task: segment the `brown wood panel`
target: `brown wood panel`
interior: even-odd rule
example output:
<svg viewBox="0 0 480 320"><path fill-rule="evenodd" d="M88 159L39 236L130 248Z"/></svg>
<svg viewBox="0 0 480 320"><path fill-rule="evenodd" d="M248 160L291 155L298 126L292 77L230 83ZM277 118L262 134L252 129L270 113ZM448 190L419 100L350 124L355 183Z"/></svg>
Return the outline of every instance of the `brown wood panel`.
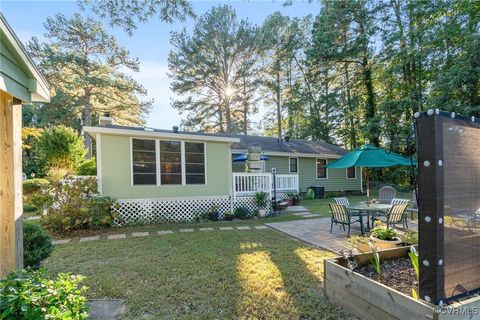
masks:
<svg viewBox="0 0 480 320"><path fill-rule="evenodd" d="M15 179L14 180L14 199L15 221L16 255L16 268L23 268L24 259L23 258L23 176L22 153L22 105L20 100L13 98L13 105L12 115L13 123L13 148L14 166L13 170Z"/></svg>
<svg viewBox="0 0 480 320"><path fill-rule="evenodd" d="M14 269L16 265L15 258L16 253L15 224L15 198L14 149L14 125L13 98L7 93L0 91L0 278L4 277L8 272Z"/></svg>

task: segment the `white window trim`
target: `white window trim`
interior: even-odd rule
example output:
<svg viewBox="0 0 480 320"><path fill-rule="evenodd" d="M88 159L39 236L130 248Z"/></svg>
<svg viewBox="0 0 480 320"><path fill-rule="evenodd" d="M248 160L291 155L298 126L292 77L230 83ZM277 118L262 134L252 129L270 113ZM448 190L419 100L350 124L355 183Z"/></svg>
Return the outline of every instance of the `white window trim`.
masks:
<svg viewBox="0 0 480 320"><path fill-rule="evenodd" d="M324 178L319 178L318 175L318 166L317 161L320 160L325 160L325 165L329 164L328 163L328 159L326 158L316 158L315 161L316 175L316 179L319 180L327 180L328 178L329 173L329 169L328 168L324 168L326 169L326 177Z"/></svg>
<svg viewBox="0 0 480 320"><path fill-rule="evenodd" d="M159 177L158 174L159 169L157 167L156 170L156 176L157 174L156 184L140 185L136 185L134 184L133 165L133 139L142 140L152 140L156 141L156 139L150 138L146 138L140 137L142 138L134 137L130 137L130 166L131 186L134 187L147 187L158 186ZM155 144L156 158L157 160L157 155L159 152L159 150L157 150L157 141ZM158 166L158 162L157 161L156 166Z"/></svg>
<svg viewBox="0 0 480 320"><path fill-rule="evenodd" d="M130 167L131 187L150 187L155 186L170 187L183 186L200 187L207 186L207 176L208 178L207 169L207 146L205 141L189 141L169 139L159 139L140 137L130 137ZM144 140L155 140L156 164L156 184L146 185L135 185L133 177L133 139ZM181 158L182 180L182 184L171 184L163 185L161 182L161 176L160 153L160 141L179 141L181 144ZM185 149L185 142L198 143L203 143L204 147L204 166L205 184L186 184L186 172Z"/></svg>
<svg viewBox="0 0 480 320"><path fill-rule="evenodd" d="M356 180L357 178L357 169L358 168L354 167L354 171L355 175L354 178L352 178L348 177L348 169L350 168L346 168L345 170L345 173L346 179L351 180Z"/></svg>
<svg viewBox="0 0 480 320"><path fill-rule="evenodd" d="M299 158L297 157L289 157L289 173L292 174L292 173L297 174L299 173ZM291 159L296 159L296 164L297 170L296 172L292 172L291 169Z"/></svg>

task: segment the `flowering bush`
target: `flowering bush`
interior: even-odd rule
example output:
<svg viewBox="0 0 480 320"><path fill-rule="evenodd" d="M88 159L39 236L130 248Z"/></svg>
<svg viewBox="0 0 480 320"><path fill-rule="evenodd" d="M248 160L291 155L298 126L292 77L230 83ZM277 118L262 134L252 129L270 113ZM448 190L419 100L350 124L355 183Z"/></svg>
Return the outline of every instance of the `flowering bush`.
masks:
<svg viewBox="0 0 480 320"><path fill-rule="evenodd" d="M97 187L95 178L84 178L80 179L71 179L63 180L57 183L52 183L51 187L46 195L47 213L42 219L42 224L49 230L56 233L65 233L73 230L109 227L113 222L115 215L113 209L114 203L114 199L100 196L97 191Z"/></svg>

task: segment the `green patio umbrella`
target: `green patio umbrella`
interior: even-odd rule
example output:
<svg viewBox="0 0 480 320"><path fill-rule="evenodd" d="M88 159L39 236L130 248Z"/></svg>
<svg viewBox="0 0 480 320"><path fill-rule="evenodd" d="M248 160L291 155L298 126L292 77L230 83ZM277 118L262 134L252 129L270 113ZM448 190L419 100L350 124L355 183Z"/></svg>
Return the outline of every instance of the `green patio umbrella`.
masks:
<svg viewBox="0 0 480 320"><path fill-rule="evenodd" d="M372 145L367 144L359 148L353 150L326 166L328 168L347 168L357 166L368 168L369 167L381 167L404 166L411 166L412 160L393 152L388 152L381 148L376 147ZM365 169L365 176L367 188L367 197L369 197L369 188L368 171ZM416 161L412 163L416 164Z"/></svg>

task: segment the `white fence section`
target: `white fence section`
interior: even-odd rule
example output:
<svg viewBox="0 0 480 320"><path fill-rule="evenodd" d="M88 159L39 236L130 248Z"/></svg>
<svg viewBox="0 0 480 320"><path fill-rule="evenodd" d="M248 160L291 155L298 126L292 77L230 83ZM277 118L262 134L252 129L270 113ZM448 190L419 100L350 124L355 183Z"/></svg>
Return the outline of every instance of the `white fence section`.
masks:
<svg viewBox="0 0 480 320"><path fill-rule="evenodd" d="M236 201L237 197L251 197L255 195L255 193L262 191L268 193L271 199L272 183L272 175L269 173L233 173L233 193L234 201Z"/></svg>
<svg viewBox="0 0 480 320"><path fill-rule="evenodd" d="M276 190L279 191L295 191L299 192L299 178L298 174L276 174Z"/></svg>

